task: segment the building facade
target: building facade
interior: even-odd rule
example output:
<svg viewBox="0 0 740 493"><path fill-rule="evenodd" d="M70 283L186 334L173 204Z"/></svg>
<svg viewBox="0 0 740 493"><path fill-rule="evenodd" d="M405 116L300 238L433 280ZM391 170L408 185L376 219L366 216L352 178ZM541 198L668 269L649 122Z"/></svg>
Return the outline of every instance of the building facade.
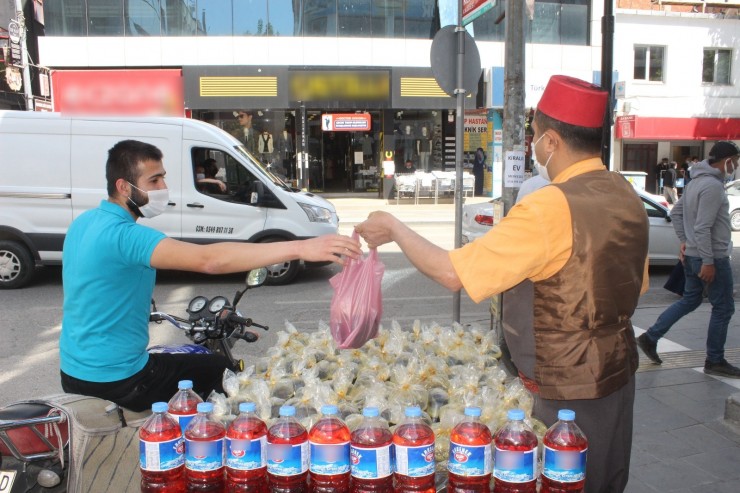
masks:
<svg viewBox="0 0 740 493"><path fill-rule="evenodd" d="M439 170L454 168L455 100L439 88L430 65L430 51L434 37L442 27L457 23L457 0L65 0L43 2L27 0L43 7L35 60L51 70L52 97L45 106L61 111L116 112L133 111L191 116L213 123L243 140L254 132L253 150L291 178L309 179L311 189L323 191L377 190L381 163L391 158L398 166L410 158L418 169ZM739 1L691 2L616 0L613 79L617 84L611 166L615 169L649 171L663 154L678 158L687 153L703 155L706 146L721 135L701 132L674 137L645 131L658 118L676 118L733 129L740 116L737 33L740 25L732 6ZM595 0L528 0L528 16L525 22L525 107L534 109L551 74L567 74L600 84L601 78L603 1ZM504 105L505 1L500 0L466 27L477 43L482 68L479 83L466 97L466 107L499 112ZM501 158L494 145L487 149L493 180L488 191L496 197L500 192ZM702 68L713 49L716 59L715 82L704 82ZM652 80L657 70L641 61L654 62L658 50L650 47L663 47L664 64L661 81ZM323 125L327 114L337 118L330 126ZM740 138L732 130L721 138Z"/></svg>

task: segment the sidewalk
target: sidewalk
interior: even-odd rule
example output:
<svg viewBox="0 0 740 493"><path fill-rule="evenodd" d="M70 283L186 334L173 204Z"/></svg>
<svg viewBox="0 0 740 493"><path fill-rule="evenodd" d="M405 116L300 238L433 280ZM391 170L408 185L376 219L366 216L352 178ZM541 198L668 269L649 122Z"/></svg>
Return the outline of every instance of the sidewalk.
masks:
<svg viewBox="0 0 740 493"><path fill-rule="evenodd" d="M692 492L733 493L739 491L740 477L740 381L709 376L702 373L706 330L711 305L706 303L675 325L664 339L659 342L658 350L665 363L655 366L640 353L641 360L636 379L637 390L634 411L634 435L628 493L653 493L658 492L687 493ZM426 223L454 222L455 205L451 202L436 204L402 204L368 196L360 198L327 194L327 198L337 207L341 233L349 232L351 226L365 219L370 211L384 210L392 213L415 228ZM642 297L633 319L637 336L654 322L663 310L678 298L661 287L667 272L658 270L651 273L651 289ZM740 365L740 316L735 316L730 324L726 346L726 358L735 365ZM489 199L469 196L465 203L481 202ZM740 275L735 271L736 287ZM726 413L735 419L725 419ZM450 249L451 244L439 245Z"/></svg>

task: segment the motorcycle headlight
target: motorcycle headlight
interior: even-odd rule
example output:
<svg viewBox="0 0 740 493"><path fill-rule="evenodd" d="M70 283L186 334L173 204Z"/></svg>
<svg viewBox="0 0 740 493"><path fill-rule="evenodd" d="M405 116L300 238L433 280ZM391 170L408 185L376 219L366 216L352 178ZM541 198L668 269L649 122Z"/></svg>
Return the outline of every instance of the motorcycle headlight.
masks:
<svg viewBox="0 0 740 493"><path fill-rule="evenodd" d="M300 202L298 203L307 215L310 222L316 222L331 223L332 221L332 214L330 210L325 208Z"/></svg>

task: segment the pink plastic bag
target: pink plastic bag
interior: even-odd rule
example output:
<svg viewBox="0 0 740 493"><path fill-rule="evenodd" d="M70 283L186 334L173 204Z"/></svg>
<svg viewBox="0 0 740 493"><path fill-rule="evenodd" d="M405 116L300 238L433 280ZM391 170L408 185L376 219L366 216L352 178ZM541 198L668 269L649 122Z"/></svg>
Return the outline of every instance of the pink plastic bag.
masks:
<svg viewBox="0 0 740 493"><path fill-rule="evenodd" d="M377 336L379 326L382 314L382 302L381 283L385 268L383 263L377 258L377 249L371 249L369 253L355 261L349 257L341 272L329 279L334 291L330 309L330 330L335 342L340 349L354 349L359 348L367 341ZM357 233L353 233L353 238L358 238Z"/></svg>

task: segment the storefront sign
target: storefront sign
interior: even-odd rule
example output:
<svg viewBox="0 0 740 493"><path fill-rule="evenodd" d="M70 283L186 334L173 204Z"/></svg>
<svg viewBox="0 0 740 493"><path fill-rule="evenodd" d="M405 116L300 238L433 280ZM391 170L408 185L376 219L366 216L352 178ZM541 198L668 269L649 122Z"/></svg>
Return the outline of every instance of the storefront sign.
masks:
<svg viewBox="0 0 740 493"><path fill-rule="evenodd" d="M390 93L390 77L388 71L290 71L289 76L290 101L296 101L309 102L342 100L347 101L388 101Z"/></svg>
<svg viewBox="0 0 740 493"><path fill-rule="evenodd" d="M321 119L322 131L341 131L358 132L369 131L371 128L371 117L369 113L362 113L340 114L322 114Z"/></svg>
<svg viewBox="0 0 740 493"><path fill-rule="evenodd" d="M470 115L466 114L464 121L464 131L467 133L488 133L488 120L485 111L476 114Z"/></svg>
<svg viewBox="0 0 740 493"><path fill-rule="evenodd" d="M54 111L72 114L101 115L139 115L162 116L184 116L183 89L181 70L116 70L56 71L52 72L52 85L54 97Z"/></svg>
<svg viewBox="0 0 740 493"><path fill-rule="evenodd" d="M462 10L463 16L463 25L467 25L478 17L486 12L496 5L497 0L463 0L463 5Z"/></svg>

